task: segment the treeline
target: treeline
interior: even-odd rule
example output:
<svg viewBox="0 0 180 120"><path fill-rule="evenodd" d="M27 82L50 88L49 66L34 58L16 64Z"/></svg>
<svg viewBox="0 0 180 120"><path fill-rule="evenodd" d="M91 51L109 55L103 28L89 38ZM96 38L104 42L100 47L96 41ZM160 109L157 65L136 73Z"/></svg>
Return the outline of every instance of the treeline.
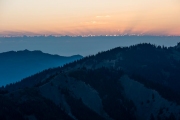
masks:
<svg viewBox="0 0 180 120"><path fill-rule="evenodd" d="M122 86L119 80L124 74L125 73L121 70L117 70L112 68L106 68L104 67L92 70L93 69L86 69L85 67L81 68L81 69L73 71L69 73L69 76L85 82L85 83L90 85L91 86L96 90L97 90L102 100L104 110L108 113L110 117L116 120L121 119L126 120L130 120L134 119L135 120L135 109L136 109L133 102L125 98L122 94L123 87Z"/></svg>
<svg viewBox="0 0 180 120"><path fill-rule="evenodd" d="M0 120L29 120L28 117L29 116L33 117L33 116L38 120L73 120L70 116L65 113L65 111L61 110L61 108L53 103L53 102L41 96L36 89L30 88L32 89L25 89L18 92L20 92L20 96L14 95L16 94L11 93L8 95L0 95Z"/></svg>
<svg viewBox="0 0 180 120"><path fill-rule="evenodd" d="M145 85L146 88L147 86L147 88L156 90L162 97L170 101L175 102L179 105L180 105L180 93L178 92L173 91L172 89L159 83L155 82L154 82L151 80L149 80L141 76L141 75L134 74L130 76L130 78L141 83Z"/></svg>

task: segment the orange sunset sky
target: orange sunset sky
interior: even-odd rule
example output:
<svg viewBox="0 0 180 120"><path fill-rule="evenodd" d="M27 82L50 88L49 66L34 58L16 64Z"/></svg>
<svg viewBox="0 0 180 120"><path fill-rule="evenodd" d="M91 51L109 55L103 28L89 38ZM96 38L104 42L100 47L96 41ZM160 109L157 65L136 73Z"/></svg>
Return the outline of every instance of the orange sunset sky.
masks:
<svg viewBox="0 0 180 120"><path fill-rule="evenodd" d="M118 34L116 35L127 34L132 34L155 35L176 35L180 36L180 0L0 0L0 35L45 35L43 34L52 35L91 35L89 34L98 35L111 35Z"/></svg>

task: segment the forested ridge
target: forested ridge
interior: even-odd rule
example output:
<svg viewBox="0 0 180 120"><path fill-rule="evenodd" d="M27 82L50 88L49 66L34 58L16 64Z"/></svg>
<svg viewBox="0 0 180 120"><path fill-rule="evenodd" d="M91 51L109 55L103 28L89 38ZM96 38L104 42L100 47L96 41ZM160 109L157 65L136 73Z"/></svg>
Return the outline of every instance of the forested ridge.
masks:
<svg viewBox="0 0 180 120"><path fill-rule="evenodd" d="M147 43L143 43L141 44L135 45L128 47L120 47L97 53L99 54L88 56L58 68L48 69L34 75L26 78L17 83L13 83L1 88L0 95L2 101L6 101L7 104L3 103L4 107L16 111L19 118L22 119L30 119L29 115L39 119L49 118L58 119L74 119L83 120L88 118L93 119L112 119L117 120L121 119L126 120L142 119L139 114L138 110L140 108L144 109L142 105L153 106L159 99L155 98L159 95L155 95L154 91L158 93L161 98L166 101L166 108L161 106L156 110L159 112L151 111L155 109L146 108L151 110L146 114L147 119L167 120L180 119L179 115L180 111L179 107L180 103L180 96L179 92L180 80L180 43L173 47L168 47L152 45ZM147 100L146 104L140 101L138 107L134 99L130 99L129 95L124 91L132 88L124 88L121 79L125 76L127 76L132 80L137 82L137 84L142 84L147 90L152 91L151 95L153 100L151 101ZM101 112L96 111L89 106L88 101L89 98L83 97L84 93L81 91L77 92L76 90L84 89L84 91L88 91L94 96L98 96L99 101L102 105ZM52 100L48 99L49 93L41 92L48 89L55 92L51 94L57 93L61 96L57 99L52 97ZM5 109L1 109L1 117L3 118L10 119L10 117L14 117L14 114L7 114ZM38 109L43 108L43 110L39 114L33 107L39 102ZM61 114L58 115L57 111L60 111ZM17 99L23 100L18 102ZM68 104L68 108L66 104ZM23 107L27 106L27 108ZM67 102L60 102L65 101Z"/></svg>

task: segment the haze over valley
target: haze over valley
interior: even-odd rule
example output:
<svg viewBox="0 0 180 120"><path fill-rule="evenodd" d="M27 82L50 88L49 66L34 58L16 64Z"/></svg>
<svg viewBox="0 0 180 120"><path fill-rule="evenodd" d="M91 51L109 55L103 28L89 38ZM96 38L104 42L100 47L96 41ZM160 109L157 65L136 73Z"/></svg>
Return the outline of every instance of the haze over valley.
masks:
<svg viewBox="0 0 180 120"><path fill-rule="evenodd" d="M170 47L171 46L175 46L179 41L180 43L180 37L176 36L131 36L125 35L127 36L104 36L84 37L81 36L77 37L67 36L58 37L50 36L44 37L46 36L32 37L0 37L0 54L1 52L14 51L25 50L25 49L33 51L34 50L39 50L45 53L54 54L52 55L56 54L62 56L68 56L80 54L80 55L85 56L92 55L102 51L104 51L117 47L121 46L122 47L133 45L141 43L149 43L157 45Z"/></svg>

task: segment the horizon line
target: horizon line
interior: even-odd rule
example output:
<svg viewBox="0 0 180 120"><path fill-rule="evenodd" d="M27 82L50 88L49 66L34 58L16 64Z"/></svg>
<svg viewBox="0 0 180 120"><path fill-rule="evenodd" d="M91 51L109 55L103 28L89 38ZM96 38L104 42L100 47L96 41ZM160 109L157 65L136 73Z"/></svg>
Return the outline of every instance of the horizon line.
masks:
<svg viewBox="0 0 180 120"><path fill-rule="evenodd" d="M143 34L145 35L133 34L128 34L114 35L116 34L110 35L90 35L92 34L88 35L52 35L54 34L50 35L46 35L42 34L44 35L0 35L0 38L5 38L20 37L117 37L130 36L134 36L141 37L145 36L154 37L180 37L180 35L149 35L147 34L148 35Z"/></svg>

